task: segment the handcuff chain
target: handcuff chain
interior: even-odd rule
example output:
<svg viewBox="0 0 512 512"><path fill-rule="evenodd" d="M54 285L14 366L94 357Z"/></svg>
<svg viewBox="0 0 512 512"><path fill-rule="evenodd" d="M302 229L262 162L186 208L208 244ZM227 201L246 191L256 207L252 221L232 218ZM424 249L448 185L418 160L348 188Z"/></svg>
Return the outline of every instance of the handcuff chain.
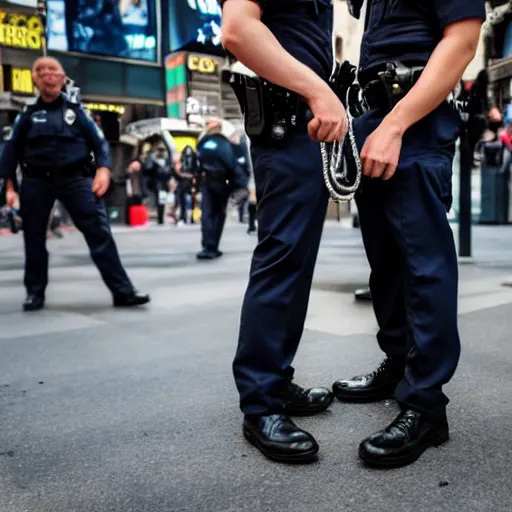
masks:
<svg viewBox="0 0 512 512"><path fill-rule="evenodd" d="M346 136L348 139L348 147L351 154L343 156L343 150L344 142L338 142L332 143L329 151L327 143L320 143L324 181L327 188L332 199L337 202L348 202L352 200L359 187L361 181L362 169L361 163L353 129L353 119L347 107L348 128ZM348 183L349 168L352 164L356 167L353 170L355 175L353 184Z"/></svg>

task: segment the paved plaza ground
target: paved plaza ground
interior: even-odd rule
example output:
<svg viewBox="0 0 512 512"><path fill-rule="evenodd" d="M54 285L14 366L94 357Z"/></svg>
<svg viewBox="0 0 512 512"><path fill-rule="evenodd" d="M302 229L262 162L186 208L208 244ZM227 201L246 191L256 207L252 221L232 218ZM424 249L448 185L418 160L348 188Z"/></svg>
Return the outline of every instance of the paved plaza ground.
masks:
<svg viewBox="0 0 512 512"><path fill-rule="evenodd" d="M501 286L512 276L512 227L474 227L474 264L460 266L460 326L463 349L459 370L448 388L451 441L439 449L431 449L415 465L392 471L373 471L362 466L357 457L357 443L396 416L395 403L347 405L336 402L325 415L296 421L315 435L321 447L319 462L308 466L287 466L271 463L244 441L231 367L236 342L240 307L255 238L247 235L242 225L229 221L222 244L225 257L214 262L197 262L193 255L200 245L198 226L115 230L122 258L137 287L152 294L150 307L131 311L114 310L80 235L72 232L48 242L52 264L46 310L31 314L22 314L22 237L0 237L0 512L508 512L512 511L512 287ZM359 231L341 223L327 221L317 267L305 334L296 361L297 381L303 385L331 385L334 380L372 369L382 358L374 338L375 324L370 303L354 303L353 290L367 283L368 271Z"/></svg>

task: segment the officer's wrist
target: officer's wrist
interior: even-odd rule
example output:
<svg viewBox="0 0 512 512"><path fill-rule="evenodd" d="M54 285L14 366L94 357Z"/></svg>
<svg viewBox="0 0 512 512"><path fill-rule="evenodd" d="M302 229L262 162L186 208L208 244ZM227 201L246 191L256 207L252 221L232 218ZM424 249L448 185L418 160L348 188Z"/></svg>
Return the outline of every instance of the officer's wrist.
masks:
<svg viewBox="0 0 512 512"><path fill-rule="evenodd" d="M315 80L312 80L311 83L305 85L304 89L303 96L308 103L313 100L316 100L317 98L325 96L325 94L331 92L329 85L319 77L316 77Z"/></svg>
<svg viewBox="0 0 512 512"><path fill-rule="evenodd" d="M401 137L403 136L413 123L408 115L407 110L402 107L399 102L388 114L385 119L387 125L390 130Z"/></svg>

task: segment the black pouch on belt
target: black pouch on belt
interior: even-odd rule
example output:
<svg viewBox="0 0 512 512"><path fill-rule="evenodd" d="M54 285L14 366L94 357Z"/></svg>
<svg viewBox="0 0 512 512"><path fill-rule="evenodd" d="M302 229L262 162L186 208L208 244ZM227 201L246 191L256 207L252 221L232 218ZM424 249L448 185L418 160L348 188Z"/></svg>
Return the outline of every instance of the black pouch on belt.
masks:
<svg viewBox="0 0 512 512"><path fill-rule="evenodd" d="M261 80L237 73L225 71L222 77L223 81L229 84L233 90L238 101L244 118L245 130L249 137L257 137L262 135L267 125L266 104L264 100L264 93Z"/></svg>
<svg viewBox="0 0 512 512"><path fill-rule="evenodd" d="M267 118L265 110L266 103L264 99L263 88L260 80L249 77L246 77L245 82L245 97L246 101L245 124L246 133L250 137L257 137L262 135L267 125Z"/></svg>

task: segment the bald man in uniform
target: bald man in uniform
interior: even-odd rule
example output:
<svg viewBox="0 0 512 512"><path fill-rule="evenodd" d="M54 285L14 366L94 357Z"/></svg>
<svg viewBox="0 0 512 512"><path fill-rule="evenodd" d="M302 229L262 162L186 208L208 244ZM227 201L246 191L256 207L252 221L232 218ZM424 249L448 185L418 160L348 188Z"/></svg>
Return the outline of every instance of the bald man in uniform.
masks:
<svg viewBox="0 0 512 512"><path fill-rule="evenodd" d="M9 206L17 203L16 168L20 164L23 177L20 194L20 200L25 246L25 271L24 282L27 292L27 298L23 306L24 311L35 311L44 307L46 289L48 282L48 254L46 248L46 232L50 213L57 199L65 206L78 230L82 232L89 247L91 256L113 297L114 307L138 306L149 302L149 296L137 293L123 267L111 232L105 207L101 199L109 188L112 163L110 151L101 131L87 115L80 104L70 100L62 91L67 76L58 60L45 57L36 60L32 71L33 81L40 95L32 105L28 105L17 118L0 159L0 178L6 178L6 195ZM92 165L91 153L94 154L97 167Z"/></svg>

